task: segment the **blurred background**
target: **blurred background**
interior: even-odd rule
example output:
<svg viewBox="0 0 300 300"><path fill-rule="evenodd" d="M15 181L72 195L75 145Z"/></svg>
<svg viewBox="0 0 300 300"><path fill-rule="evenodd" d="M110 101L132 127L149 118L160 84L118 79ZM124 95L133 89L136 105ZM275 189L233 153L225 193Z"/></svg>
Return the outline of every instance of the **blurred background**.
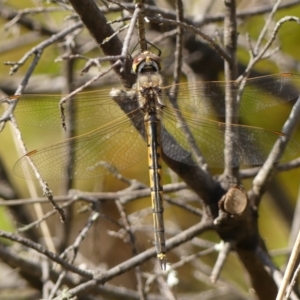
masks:
<svg viewBox="0 0 300 300"><path fill-rule="evenodd" d="M31 49L49 37L77 21L69 5L61 1L28 1L9 0L0 2L0 89L3 95L13 95L24 77L34 57L30 57L14 74L10 75L10 66L5 62L17 62ZM25 89L25 93L40 94L63 94L81 85L100 72L98 67L92 67L85 73L80 73L86 63L86 59L56 60L64 54L79 53L89 58L95 58L102 55L96 43L85 28L79 28L65 40L54 43L45 49ZM286 265L288 251L294 237L293 225L297 228L294 212L298 201L300 170L294 169L287 172L278 172L272 181L259 209L259 221L260 231L278 267ZM179 294L202 295L203 299L215 299L218 291L218 299L249 299L249 281L234 253L230 255L218 283L213 286L209 280L209 275L217 257L217 252L213 251L201 259L183 266L177 270L178 283L174 289ZM131 257L132 250L118 224L120 214L113 200L101 200L99 206L100 217L93 225L80 247L78 263L88 268L108 269ZM279 50L255 65L250 77L285 72L299 74L300 46L300 26L294 22L287 22L280 29L272 48ZM37 183L16 177L12 172L14 164L22 154L18 148L15 133L9 123L0 134L0 168L7 185L7 191L3 186L0 196L3 200L32 198L32 188L37 191L36 197L42 197L42 192ZM191 73L197 81L211 81L224 79L223 60L199 37L187 32L185 38L183 56L185 67L182 81L186 81ZM244 71L249 61L249 41L254 46L268 17L270 9L261 14L262 8L272 7L273 1L242 1L237 1L237 10L248 14L238 18L238 63L239 75ZM59 253L74 241L90 216L91 206L85 201L78 201L67 210L68 221L66 225L61 223L57 214L47 219L48 233L55 251ZM223 22L222 16L224 8L221 1L190 0L184 1L186 18L197 24L199 29L222 43ZM125 207L136 233L137 244L140 252L151 247L153 242L151 200L147 197L131 201ZM39 299L40 295L34 287L40 288L40 283L35 285L18 275L14 268L8 268L4 260L0 266L0 299ZM171 82L174 63L174 37L162 37L163 33L172 29L167 26L149 23L146 29L146 39L162 50L162 74L167 82ZM58 126L55 130L26 125L26 116L19 115L21 132L28 151L49 145L64 139L66 135ZM0 229L15 232L19 228L39 218L33 204L12 207L0 206ZM243 124L252 125L280 131L294 103L290 102L243 118ZM170 237L200 221L200 217L165 203L165 218L166 236ZM88 192L118 192L129 185L109 175L95 179L72 181L70 188ZM169 263L177 262L178 256L186 256L201 249L214 248L220 241L215 232L206 232L193 243L183 245L167 254ZM143 160L122 172L123 176L129 179L136 179L147 186L149 179L146 152ZM277 11L266 35L270 37L277 20L285 16L300 16L300 1L281 1L288 6ZM112 72L92 84L88 90L113 88L122 86L116 76ZM132 271L112 279L109 283L136 290L137 282ZM195 195L186 189L169 195L197 208L201 208ZM50 181L49 186L55 196L67 195L70 183L63 181ZM43 228L36 226L23 234L28 237L46 245ZM180 178L163 164L163 184L181 182ZM174 2L165 0L153 3L160 9L173 12ZM126 16L126 11L110 11L107 6L106 19L113 20ZM252 178L242 180L246 190L251 187ZM42 203L43 214L52 209L52 205ZM121 21L111 24L116 31L124 26ZM153 268L154 260L145 264L144 268L148 271ZM106 70L110 65L106 62L101 65L100 71ZM300 130L292 137L300 142ZM131 42L131 50L134 46L138 37L134 36ZM212 174L220 174L223 170L212 169ZM151 291L158 293L157 286L151 286ZM124 38L126 32L120 30L120 39ZM43 12L29 11L37 8L43 8ZM105 2L97 1L100 7L105 7ZM101 299L115 299L111 294ZM24 296L15 295L21 288ZM216 291L211 298L208 292L212 290ZM24 13L24 9L29 9L28 14ZM18 12L24 15L17 18ZM20 246L15 245L18 252Z"/></svg>

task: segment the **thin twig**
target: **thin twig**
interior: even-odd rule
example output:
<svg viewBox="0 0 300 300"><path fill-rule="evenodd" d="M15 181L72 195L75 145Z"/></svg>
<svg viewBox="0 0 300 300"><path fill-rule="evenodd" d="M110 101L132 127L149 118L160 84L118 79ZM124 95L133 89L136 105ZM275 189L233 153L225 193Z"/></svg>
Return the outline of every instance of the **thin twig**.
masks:
<svg viewBox="0 0 300 300"><path fill-rule="evenodd" d="M96 285L106 282L112 278L121 274L131 269L140 264L146 260L156 255L156 248L154 247L126 261L107 271L95 276L93 279L81 284L74 288L69 290L70 296L74 296L79 293L86 292L92 288ZM181 244L189 240L193 237L198 235L203 232L211 228L212 224L205 222L201 222L193 226L167 241L166 246L168 250Z"/></svg>
<svg viewBox="0 0 300 300"><path fill-rule="evenodd" d="M62 8L63 7L35 7L33 8L28 8L19 10L16 12L16 16L10 21L4 25L4 29L8 29L15 24L23 17L30 14L37 14L42 13L57 12L66 11L66 7Z"/></svg>
<svg viewBox="0 0 300 300"><path fill-rule="evenodd" d="M77 29L82 27L83 26L82 22L78 22L71 26L70 26L58 33L53 35L49 38L38 45L34 47L29 51L17 62L6 62L5 65L13 65L10 70L10 75L14 74L27 60L30 56L38 52L40 52L50 45L62 39L72 32L73 32Z"/></svg>
<svg viewBox="0 0 300 300"><path fill-rule="evenodd" d="M224 242L226 243L221 242L221 249L219 250L219 254L217 260L214 265L210 278L211 278L212 283L214 283L218 280L221 271L224 266L225 262L226 261L231 250L233 245L229 242Z"/></svg>
<svg viewBox="0 0 300 300"><path fill-rule="evenodd" d="M29 230L40 225L43 222L51 217L57 213L57 209L54 209L44 214L43 215L41 218L38 218L33 222L17 229L18 232L24 232ZM68 207L73 204L76 200L77 199L72 199L64 203L59 207L62 209ZM48 201L49 201L48 197L47 200ZM35 203L37 203L36 201Z"/></svg>
<svg viewBox="0 0 300 300"><path fill-rule="evenodd" d="M17 266L20 271L24 274L30 276L35 279L39 282L41 274L42 274L40 261L35 261L32 252L25 254L23 250L19 253L13 249L14 247L5 246L0 243L0 256L7 264L13 268ZM93 288L93 292L100 296L106 299L133 300L140 300L139 294L135 291L131 289L107 283L104 285L98 285ZM78 277L73 276L73 274L68 274L64 279L63 283L68 286L71 287L78 285ZM61 270L50 269L50 273L51 279L55 282L58 278L61 272ZM156 294L147 294L148 300L166 300L160 296L161 295ZM55 299L61 300L60 296ZM28 254L30 255L23 255Z"/></svg>
<svg viewBox="0 0 300 300"><path fill-rule="evenodd" d="M261 168L257 175L254 179L252 185L252 189L247 193L250 195L257 205L260 203L261 196L264 192L271 177L274 171L275 166L283 154L286 147L291 136L293 131L299 123L300 107L300 97L299 97L292 110L289 117L286 121L281 131L287 135L280 136L274 145L265 163Z"/></svg>
<svg viewBox="0 0 300 300"><path fill-rule="evenodd" d="M268 273L270 274L276 284L278 288L283 285L281 272L277 269L273 263L270 258L264 250L259 247L256 250L256 254L259 259L263 264ZM299 300L299 299L294 292L291 295L291 300Z"/></svg>
<svg viewBox="0 0 300 300"><path fill-rule="evenodd" d="M179 25L177 28L176 42L175 59L174 71L173 76L173 82L172 87L169 94L171 104L174 109L174 112L183 132L193 153L193 157L197 163L197 165L201 168L206 172L207 170L207 165L205 160L190 130L190 129L180 111L177 100L178 88L179 90L178 84L180 80L182 64L182 58L183 36L183 30ZM179 24L183 19L183 6L182 1L178 0L176 2L176 20Z"/></svg>
<svg viewBox="0 0 300 300"><path fill-rule="evenodd" d="M256 56L251 58L246 69L243 74L238 80L244 79L248 77L249 73L252 69L255 64L265 55L266 51L270 48L274 41L282 25L287 22L296 22L300 25L300 18L298 18L294 16L286 16L282 18L276 23L276 24L271 35L271 36L268 41L262 49Z"/></svg>
<svg viewBox="0 0 300 300"><path fill-rule="evenodd" d="M155 23L161 23L173 25L175 26L179 26L194 33L204 39L224 60L229 61L230 57L223 48L216 43L214 39L213 39L208 35L204 33L200 30L192 25L190 25L184 22L180 22L168 19L166 19L160 16L161 17L148 17L149 20Z"/></svg>
<svg viewBox="0 0 300 300"><path fill-rule="evenodd" d="M74 201L79 201L86 200L84 201L94 202L96 198L96 200L115 200L117 197L122 199L126 196L126 200L120 201L124 204L137 199L146 197L150 196L150 188L143 188L145 189L131 190L126 189L122 191L116 192L107 192L87 193L79 191L73 190L70 192L73 194L68 195L56 196L55 199L58 202L64 202L72 200L74 197ZM0 206L11 206L28 204L41 203L48 203L49 200L45 198L40 198L36 197L35 199L30 198L13 200L7 201L0 201ZM164 193L171 193L182 190L187 189L187 185L183 182L178 183L164 185Z"/></svg>
<svg viewBox="0 0 300 300"><path fill-rule="evenodd" d="M295 169L300 167L300 158L298 158L286 163L282 163L278 165L274 166L276 167L276 172L284 172ZM261 167L256 167L248 169L240 170L240 177L241 179L245 179L253 177L257 175Z"/></svg>
<svg viewBox="0 0 300 300"><path fill-rule="evenodd" d="M12 125L11 127L14 132L13 136L16 147L21 157L21 151L24 155L27 151L26 147L23 141L21 132L18 127L17 123L14 117L13 112L14 108L16 107L17 101L13 101L13 102L9 116ZM42 51L36 51L35 56L23 79L18 88L15 94L17 95L21 95L27 85L30 77L32 74L41 56ZM56 210L60 213L61 219L64 220L64 214L63 212L53 199L53 196L46 183L38 174L38 181L41 187L44 194L48 199ZM50 237L50 232L48 227L44 222L41 227L42 231L47 242L49 249L54 250L55 248L51 239L45 237ZM38 218L41 218L43 214L42 208L40 204L36 203L34 206L35 212ZM30 193L33 197L37 196L36 190L32 182L28 182L28 186ZM32 164L32 163L29 158L29 163ZM19 98L17 96L16 100Z"/></svg>
<svg viewBox="0 0 300 300"><path fill-rule="evenodd" d="M285 295L285 300L291 299L290 298L290 296L292 292L295 285L296 285L298 276L300 272L300 265L299 263L297 267L298 268L294 269L297 263L298 263L299 259L299 251L300 251L299 242L298 244L295 248L295 252L296 251L298 250L297 256L297 260L292 263L291 261L291 264L295 263L294 264L293 268L294 270L294 274L293 275L290 283L287 289L286 296ZM285 278L283 278L283 282L285 283ZM287 273L287 270L286 271Z"/></svg>
<svg viewBox="0 0 300 300"><path fill-rule="evenodd" d="M139 17L140 12L140 8L138 7L136 7L136 8L133 15L129 25L129 27L125 38L124 41L122 49L122 53L121 53L126 60L126 57L128 52L130 41L132 37L134 28Z"/></svg>
<svg viewBox="0 0 300 300"><path fill-rule="evenodd" d="M274 16L277 11L279 6L280 6L281 0L277 0L274 5L271 12L268 15L268 17L263 28L260 32L259 36L257 40L255 48L253 50L253 55L257 55L258 54L258 50L261 45L262 41L264 38L268 29L269 25L271 22Z"/></svg>
<svg viewBox="0 0 300 300"><path fill-rule="evenodd" d="M224 176L230 176L230 178L236 178L238 169L232 167L235 155L235 149L233 141L233 137L235 133L232 128L231 124L236 124L237 106L237 101L236 94L231 87L233 80L235 80L237 75L237 62L236 58L237 42L237 34L236 11L236 5L235 0L226 0L225 3L224 34L224 46L226 50L227 54L230 58L230 60L224 60L224 73L226 81L225 92L225 100L226 114L225 119L226 125L224 139L224 143L225 147L224 152L224 160L225 164L224 169Z"/></svg>
<svg viewBox="0 0 300 300"><path fill-rule="evenodd" d="M82 242L86 237L88 232L94 223L95 223L99 216L99 213L93 211L84 227L80 232L77 238L75 239L74 243L67 248L65 250L60 256L61 258L65 258L68 253L72 251L72 255L70 259L69 257L69 263L73 264L78 252L80 245ZM67 271L63 271L60 275L56 283L51 291L49 298L52 299L56 293L66 275L67 275Z"/></svg>
<svg viewBox="0 0 300 300"><path fill-rule="evenodd" d="M119 211L125 227L125 229L129 237L131 247L133 256L137 255L138 253L137 245L134 233L131 226L130 222L123 204L122 204L120 200L117 199L115 202L117 207ZM146 299L146 295L145 295L143 283L141 270L140 266L136 266L135 269L135 277L136 275L138 293L140 294L140 298L141 300L145 300Z"/></svg>
<svg viewBox="0 0 300 300"><path fill-rule="evenodd" d="M60 100L59 105L60 110L61 114L62 126L65 130L66 128L66 122L65 118L64 107L63 105L75 95L78 93L82 91L94 82L98 80L100 78L107 74L111 71L117 66L121 64L122 64L120 60L118 60L108 68L109 69L96 75L91 79L68 95L67 95Z"/></svg>
<svg viewBox="0 0 300 300"><path fill-rule="evenodd" d="M9 232L6 232L2 230L0 230L0 236L9 240L17 242L37 251L38 252L46 256L53 261L59 264L66 269L87 278L92 278L94 273L90 271L84 270L77 267L72 264L70 264L66 261L54 253L50 251L43 246L23 237L19 236Z"/></svg>

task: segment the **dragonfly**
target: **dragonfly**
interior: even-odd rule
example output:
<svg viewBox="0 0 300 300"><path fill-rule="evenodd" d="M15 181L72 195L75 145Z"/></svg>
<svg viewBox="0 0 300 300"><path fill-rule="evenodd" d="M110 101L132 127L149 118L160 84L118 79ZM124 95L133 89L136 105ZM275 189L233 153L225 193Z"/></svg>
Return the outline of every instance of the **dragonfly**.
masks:
<svg viewBox="0 0 300 300"><path fill-rule="evenodd" d="M29 159L33 162L44 180L83 179L95 178L111 173L106 163L113 164L119 171L138 163L143 157L148 156L148 162L153 215L155 245L158 259L162 268L166 268L166 249L163 213L163 190L161 177L162 167L162 153L174 160L190 165L199 165L185 130L188 129L205 160L210 167L224 167L224 148L229 139L233 146L235 154L231 163L233 167L241 165L259 165L263 164L275 142L283 133L258 127L235 124L230 125L233 135L227 136L225 123L221 121L225 114L224 96L226 87L231 89L237 94L241 86L235 82L214 81L210 82L182 83L178 84L177 102L178 106L174 107L170 94L170 86L163 86L160 57L149 51L141 52L133 61L132 69L137 75L137 81L130 91L123 91L118 89L83 92L73 96L71 102L75 107L76 116L72 122L68 122L69 112L65 110L66 127L75 128L81 131L79 135L43 148L31 151L19 159L14 166L14 172L17 176L34 180L37 175L29 163ZM246 116L267 108L296 99L300 92L300 75L283 73L248 79L244 87L236 116ZM19 100L13 115L20 123L52 129L59 129L61 125L61 112L57 107L62 95L25 95L6 98L0 106L0 113L4 111L11 102ZM300 152L300 145L292 138L283 156L284 161L293 158ZM71 154L74 158L71 166L66 166Z"/></svg>

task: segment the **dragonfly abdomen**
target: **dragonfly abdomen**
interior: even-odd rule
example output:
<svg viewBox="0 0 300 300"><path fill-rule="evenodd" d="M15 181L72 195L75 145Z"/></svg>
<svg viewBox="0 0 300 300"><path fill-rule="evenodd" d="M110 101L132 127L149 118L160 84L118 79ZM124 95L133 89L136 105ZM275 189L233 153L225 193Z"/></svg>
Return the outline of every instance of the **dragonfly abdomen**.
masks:
<svg viewBox="0 0 300 300"><path fill-rule="evenodd" d="M161 127L161 123L158 117L155 113L145 114L145 124L147 136L148 159L149 167L149 173L151 194L153 215L154 230L154 234L157 256L161 265L165 270L166 260L165 233L163 215L164 210L163 205L163 192L161 174L162 165L161 154Z"/></svg>

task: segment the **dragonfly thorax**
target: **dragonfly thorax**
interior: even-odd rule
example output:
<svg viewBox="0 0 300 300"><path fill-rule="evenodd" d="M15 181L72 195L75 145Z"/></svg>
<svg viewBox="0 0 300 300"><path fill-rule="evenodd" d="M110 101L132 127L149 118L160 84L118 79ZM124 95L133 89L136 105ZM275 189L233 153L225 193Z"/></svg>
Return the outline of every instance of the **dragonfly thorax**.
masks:
<svg viewBox="0 0 300 300"><path fill-rule="evenodd" d="M151 113L155 113L158 111L160 111L163 106L163 104L161 100L161 89L162 79L160 75L161 74L153 73L147 73L145 74L141 74L138 76L137 85L137 89L139 96L139 103L142 109L146 112Z"/></svg>

